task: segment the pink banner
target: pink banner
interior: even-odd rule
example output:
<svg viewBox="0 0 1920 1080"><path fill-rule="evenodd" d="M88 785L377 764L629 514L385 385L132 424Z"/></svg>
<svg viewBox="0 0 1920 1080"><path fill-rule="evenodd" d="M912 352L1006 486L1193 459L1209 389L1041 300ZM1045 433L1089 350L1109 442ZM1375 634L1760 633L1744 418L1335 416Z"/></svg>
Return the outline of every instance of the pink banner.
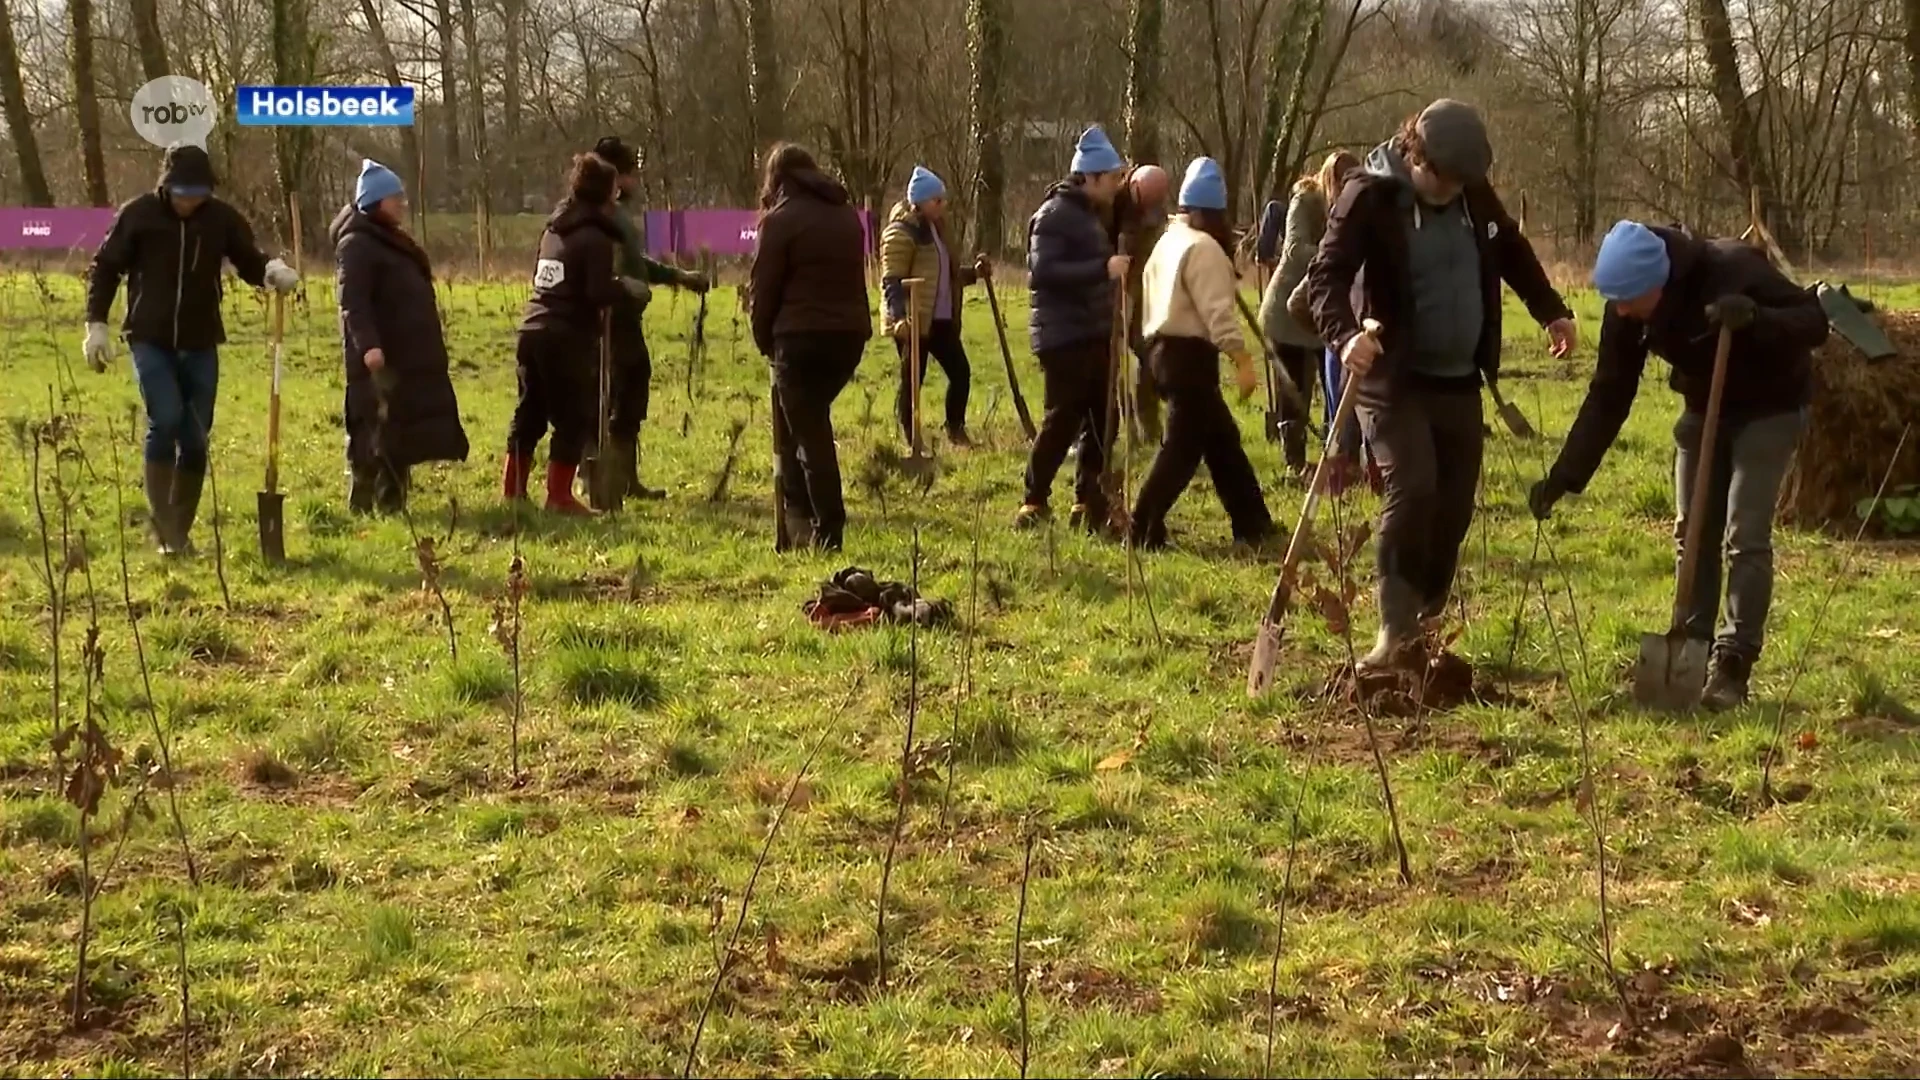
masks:
<svg viewBox="0 0 1920 1080"><path fill-rule="evenodd" d="M696 256L706 250L719 257L739 257L751 255L757 239L758 211L737 209L700 209L669 211L648 211L645 215L646 245L649 256L656 259ZM872 250L872 217L863 214L863 227L868 251Z"/></svg>
<svg viewBox="0 0 1920 1080"><path fill-rule="evenodd" d="M116 212L114 208L94 207L39 208L35 207L0 207L0 249L77 249L90 253L104 239L112 224Z"/></svg>

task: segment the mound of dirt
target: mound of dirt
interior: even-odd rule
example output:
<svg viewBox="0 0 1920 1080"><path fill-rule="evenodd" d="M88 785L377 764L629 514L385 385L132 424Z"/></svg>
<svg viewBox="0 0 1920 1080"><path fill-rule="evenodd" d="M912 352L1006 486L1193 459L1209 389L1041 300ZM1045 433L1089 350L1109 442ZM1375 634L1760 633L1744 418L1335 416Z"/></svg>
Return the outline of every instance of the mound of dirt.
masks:
<svg viewBox="0 0 1920 1080"><path fill-rule="evenodd" d="M1506 704L1514 701L1495 685L1478 681L1472 663L1445 649L1431 656L1411 656L1404 665L1385 671L1356 672L1352 665L1342 663L1330 674L1322 690L1324 698L1367 710L1373 716L1405 717L1450 710L1469 703Z"/></svg>
<svg viewBox="0 0 1920 1080"><path fill-rule="evenodd" d="M1882 312L1871 317L1898 350L1899 354L1879 361L1869 361L1837 332L1813 354L1813 389L1808 422L1783 485L1779 506L1784 520L1806 528L1824 528L1847 534L1860 525L1855 506L1874 493L1905 426L1913 419L1913 403L1920 398L1920 312ZM1909 438L1890 476L1889 495L1920 482L1920 439Z"/></svg>

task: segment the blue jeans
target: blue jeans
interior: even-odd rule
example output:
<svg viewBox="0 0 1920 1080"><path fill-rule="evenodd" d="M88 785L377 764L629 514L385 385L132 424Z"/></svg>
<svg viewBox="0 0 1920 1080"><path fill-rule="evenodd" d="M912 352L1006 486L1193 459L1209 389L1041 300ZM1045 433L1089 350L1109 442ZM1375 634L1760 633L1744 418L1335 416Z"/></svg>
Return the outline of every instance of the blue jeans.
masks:
<svg viewBox="0 0 1920 1080"><path fill-rule="evenodd" d="M135 339L129 343L135 371L148 419L144 450L146 462L174 466L183 471L203 474L206 469L208 437L212 425L218 378L218 349L177 350Z"/></svg>
<svg viewBox="0 0 1920 1080"><path fill-rule="evenodd" d="M1343 365L1334 349L1326 349L1323 354L1322 378L1324 393L1324 423L1331 427L1343 389L1345 376ZM1363 460L1371 458L1370 450L1365 446L1357 419L1350 418L1348 424L1338 432L1328 432L1339 452L1350 455L1359 453L1364 455Z"/></svg>

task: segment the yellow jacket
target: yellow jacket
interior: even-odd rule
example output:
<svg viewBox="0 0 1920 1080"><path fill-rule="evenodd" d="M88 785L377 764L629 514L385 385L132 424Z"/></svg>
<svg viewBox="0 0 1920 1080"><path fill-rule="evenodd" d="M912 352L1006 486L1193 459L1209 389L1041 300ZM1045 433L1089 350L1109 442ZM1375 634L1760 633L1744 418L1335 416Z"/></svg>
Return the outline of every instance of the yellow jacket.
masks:
<svg viewBox="0 0 1920 1080"><path fill-rule="evenodd" d="M881 239L883 309L882 332L891 337L907 318L908 291L904 281L909 278L924 278L913 315L920 334L928 333L932 324L940 272L934 234L940 227L903 201L894 206ZM961 288L974 283L977 275L971 263L962 266L949 238L941 230L941 239L946 245L954 321L958 324L962 303Z"/></svg>

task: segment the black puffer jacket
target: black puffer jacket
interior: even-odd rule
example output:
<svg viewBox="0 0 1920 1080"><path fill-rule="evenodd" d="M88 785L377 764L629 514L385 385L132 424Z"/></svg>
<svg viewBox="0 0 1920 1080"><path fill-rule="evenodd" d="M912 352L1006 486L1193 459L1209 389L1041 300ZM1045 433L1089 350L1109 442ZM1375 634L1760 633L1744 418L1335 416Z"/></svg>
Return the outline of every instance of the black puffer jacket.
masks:
<svg viewBox="0 0 1920 1080"><path fill-rule="evenodd" d="M609 208L586 205L564 199L550 217L540 240L533 282L534 288L520 326L521 332L555 330L590 336L599 335L603 311L616 305L629 310L632 300L616 278L616 262L622 243L622 233Z"/></svg>
<svg viewBox="0 0 1920 1080"><path fill-rule="evenodd" d="M364 465L381 456L397 468L429 461L465 461L469 450L449 369L449 358L426 254L409 235L349 206L337 215L329 231L335 247L346 384L345 414L351 461ZM378 374L369 371L364 361L367 351L380 348L385 363Z"/></svg>
<svg viewBox="0 0 1920 1080"><path fill-rule="evenodd" d="M107 322L122 277L128 281L128 301L123 327L126 338L182 350L208 349L226 341L220 308L223 291L220 264L225 258L245 282L256 287L263 286L267 258L256 245L251 227L239 210L211 195L187 217L177 216L163 185L168 182L213 187L214 177L204 150L188 145L170 152L162 185L121 205L110 231L92 259L87 294L87 322Z"/></svg>
<svg viewBox="0 0 1920 1080"><path fill-rule="evenodd" d="M1115 251L1099 212L1079 186L1063 181L1050 190L1048 197L1031 218L1028 227L1028 266L1032 303L1029 338L1034 352L1039 353L1111 336L1115 290L1108 276L1108 261Z"/></svg>
<svg viewBox="0 0 1920 1080"><path fill-rule="evenodd" d="M872 335L872 319L866 285L866 236L860 213L852 205L847 189L839 180L815 170L803 170L784 179L773 203L760 217L751 270L751 323L755 344L764 356L773 357L778 338L800 334L845 334L865 340Z"/></svg>

